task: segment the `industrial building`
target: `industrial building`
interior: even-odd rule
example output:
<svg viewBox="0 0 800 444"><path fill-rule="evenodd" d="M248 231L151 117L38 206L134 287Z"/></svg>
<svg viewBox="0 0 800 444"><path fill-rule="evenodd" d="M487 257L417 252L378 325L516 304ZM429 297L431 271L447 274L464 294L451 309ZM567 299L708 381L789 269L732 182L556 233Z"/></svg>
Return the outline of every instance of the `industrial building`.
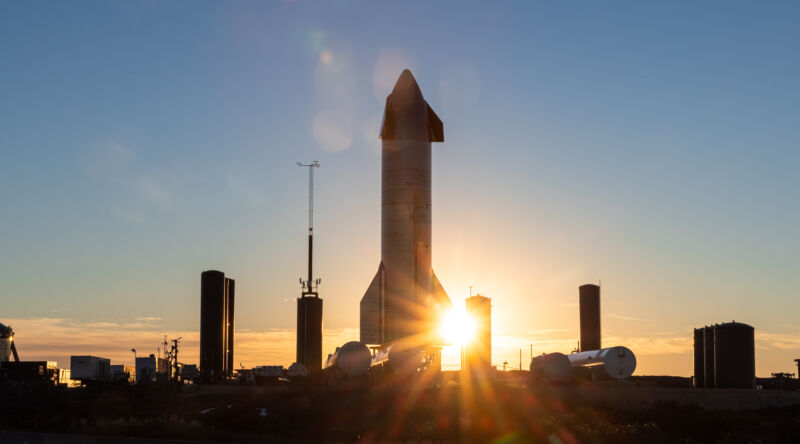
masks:
<svg viewBox="0 0 800 444"><path fill-rule="evenodd" d="M580 333L579 352L588 351L601 349L601 327L600 304L600 286L592 284L587 284L579 287L579 303Z"/></svg>
<svg viewBox="0 0 800 444"><path fill-rule="evenodd" d="M114 382L125 382L133 384L137 381L135 379L136 375L135 366L132 366L119 364L117 365L111 365L110 367L111 377Z"/></svg>
<svg viewBox="0 0 800 444"><path fill-rule="evenodd" d="M234 363L234 322L235 280L225 277L224 272L213 270L202 272L201 279L201 315L200 338L200 367L201 377L204 381L211 382L223 380L233 375Z"/></svg>
<svg viewBox="0 0 800 444"><path fill-rule="evenodd" d="M71 379L79 381L82 383L93 382L107 382L111 380L112 374L111 370L110 359L106 358L98 357L88 355L70 356L70 361Z"/></svg>
<svg viewBox="0 0 800 444"><path fill-rule="evenodd" d="M693 333L694 343L694 384L696 388L753 388L755 383L755 361L754 328L746 324L734 322L719 324L695 329Z"/></svg>
<svg viewBox="0 0 800 444"><path fill-rule="evenodd" d="M135 366L136 382L139 383L166 382L169 378L170 365L168 360L154 355L155 354L151 354L147 357L135 357Z"/></svg>
<svg viewBox="0 0 800 444"><path fill-rule="evenodd" d="M466 369L474 374L483 375L488 374L491 367L491 299L480 294L468 297L465 301L465 313L475 321L475 335L471 343L465 344L462 350L462 370Z"/></svg>

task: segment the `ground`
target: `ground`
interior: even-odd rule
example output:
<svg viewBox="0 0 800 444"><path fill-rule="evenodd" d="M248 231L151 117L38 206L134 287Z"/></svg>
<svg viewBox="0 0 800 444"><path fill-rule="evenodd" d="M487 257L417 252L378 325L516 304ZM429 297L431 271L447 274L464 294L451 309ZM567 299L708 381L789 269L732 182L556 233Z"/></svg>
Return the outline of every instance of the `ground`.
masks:
<svg viewBox="0 0 800 444"><path fill-rule="evenodd" d="M791 442L800 428L800 405L759 408L757 402L732 410L713 404L694 403L697 390L675 388L663 389L630 385L588 385L565 387L532 387L524 380L510 378L503 380L478 380L467 383L451 380L427 386L414 382L368 385L361 381L335 387L285 384L263 387L230 385L173 387L149 386L47 390L33 386L5 387L0 398L0 425L1 429L139 438L244 442L418 442L545 442L549 443L596 442L749 442L766 443ZM773 399L755 391L740 394L708 391L702 399L743 398Z"/></svg>

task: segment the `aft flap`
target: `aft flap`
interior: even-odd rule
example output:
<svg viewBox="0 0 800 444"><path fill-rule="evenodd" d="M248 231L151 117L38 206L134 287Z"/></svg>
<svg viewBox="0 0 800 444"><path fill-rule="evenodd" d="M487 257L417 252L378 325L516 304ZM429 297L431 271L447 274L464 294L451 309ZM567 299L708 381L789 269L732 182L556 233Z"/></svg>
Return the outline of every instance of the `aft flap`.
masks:
<svg viewBox="0 0 800 444"><path fill-rule="evenodd" d="M434 302L439 310L447 309L452 307L452 303L449 297L444 289L435 273L431 269L432 279L432 294L434 298Z"/></svg>
<svg viewBox="0 0 800 444"><path fill-rule="evenodd" d="M429 142L444 142L443 123L430 106L426 100L427 114L428 130Z"/></svg>
<svg viewBox="0 0 800 444"><path fill-rule="evenodd" d="M382 262L377 272L360 302L360 341L367 344L381 344L383 341L383 315L381 307L384 269Z"/></svg>

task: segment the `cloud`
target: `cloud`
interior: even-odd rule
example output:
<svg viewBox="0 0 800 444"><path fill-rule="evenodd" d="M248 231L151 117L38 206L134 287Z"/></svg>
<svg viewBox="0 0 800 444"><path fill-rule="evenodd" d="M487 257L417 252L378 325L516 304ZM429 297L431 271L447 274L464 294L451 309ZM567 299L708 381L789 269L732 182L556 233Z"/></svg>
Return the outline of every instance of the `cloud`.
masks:
<svg viewBox="0 0 800 444"><path fill-rule="evenodd" d="M756 349L773 350L792 350L800 354L800 334L780 334L756 331L755 334Z"/></svg>
<svg viewBox="0 0 800 444"><path fill-rule="evenodd" d="M158 321L157 317L142 317L120 322L97 321L83 322L71 319L42 317L9 319L4 322L14 328L18 349L23 360L54 360L68 368L70 355L92 355L110 358L115 363L132 364L131 347L140 355L156 354L165 334L169 339L181 337L181 361L188 363L197 363L199 355L199 332L173 329L158 330L152 323ZM683 374L691 373L692 339L689 334L676 336L629 336L607 335L602 338L605 346L624 345L635 352L642 373ZM237 329L234 348L236 364L251 367L257 365L290 365L295 359L295 329L269 329L265 330ZM531 344L535 355L553 352L570 353L577 345L576 338L568 337L562 329L543 329L531 331L522 336L496 335L492 338L492 364L502 365L505 360L517 366L522 351L523 366L527 365ZM764 353L759 355L780 361L790 352L793 357L800 348L800 335L756 332L756 348ZM351 340L359 340L358 328L324 329L323 336L323 359L337 347ZM444 369L458 369L460 360L458 347L445 347L441 355Z"/></svg>
<svg viewBox="0 0 800 444"><path fill-rule="evenodd" d="M142 175L133 181L133 187L144 200L153 205L165 208L172 206L172 195L166 188L151 177Z"/></svg>
<svg viewBox="0 0 800 444"><path fill-rule="evenodd" d="M132 160L136 158L136 152L133 150L113 140L108 142L107 148L113 156L115 158L121 161L128 161Z"/></svg>
<svg viewBox="0 0 800 444"><path fill-rule="evenodd" d="M169 339L181 337L180 346L181 361L188 363L197 363L199 359L199 332L173 329L157 330L149 323L158 319L154 317L134 318L137 322L117 322L97 321L83 322L66 318L39 318L6 319L13 328L21 360L46 360L57 361L63 367L68 367L70 355L93 355L109 358L116 363L132 364L133 354L130 350L134 347L140 355L156 354L165 334ZM241 363L247 367L258 365L273 364L289 366L295 359L295 329L270 329L266 330L236 330L234 347L237 366ZM323 359L345 342L358 339L358 329L325 329L323 339Z"/></svg>
<svg viewBox="0 0 800 444"><path fill-rule="evenodd" d="M611 313L609 316L617 319L631 321L653 321L649 319L647 319L634 317L621 315L616 313Z"/></svg>

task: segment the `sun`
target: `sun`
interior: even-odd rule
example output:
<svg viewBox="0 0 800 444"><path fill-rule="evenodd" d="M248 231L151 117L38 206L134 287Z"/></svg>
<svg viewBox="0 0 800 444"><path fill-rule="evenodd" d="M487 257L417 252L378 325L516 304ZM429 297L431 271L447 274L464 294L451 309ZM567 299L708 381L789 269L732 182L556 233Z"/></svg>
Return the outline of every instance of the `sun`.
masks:
<svg viewBox="0 0 800 444"><path fill-rule="evenodd" d="M462 309L452 309L442 316L439 332L442 338L449 344L462 346L468 344L474 339L477 327L474 319Z"/></svg>

